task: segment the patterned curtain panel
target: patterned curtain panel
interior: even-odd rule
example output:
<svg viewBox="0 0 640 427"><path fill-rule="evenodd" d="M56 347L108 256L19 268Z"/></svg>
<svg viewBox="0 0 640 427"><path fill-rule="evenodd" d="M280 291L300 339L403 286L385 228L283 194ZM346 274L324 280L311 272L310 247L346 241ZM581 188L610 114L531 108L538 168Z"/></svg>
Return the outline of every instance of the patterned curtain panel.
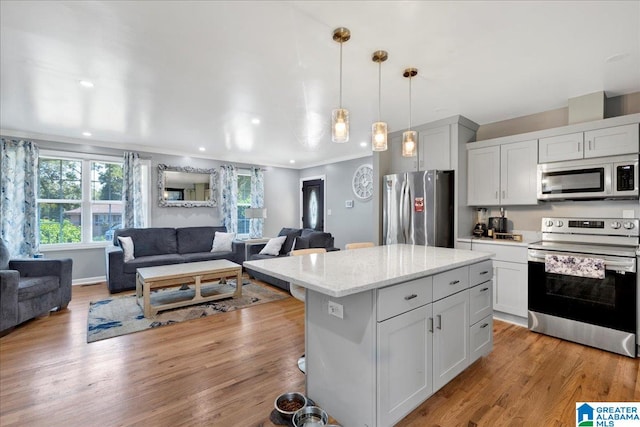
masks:
<svg viewBox="0 0 640 427"><path fill-rule="evenodd" d="M0 157L0 186L1 190L0 209L0 235L7 243L11 257L32 257L39 249L39 238L37 214L38 210L36 201L38 160L38 147L31 141L3 139Z"/></svg>
<svg viewBox="0 0 640 427"><path fill-rule="evenodd" d="M251 208L264 208L264 178L263 170L259 168L253 167L251 169ZM264 219L260 218L250 219L250 237L255 238L255 237L262 236Z"/></svg>
<svg viewBox="0 0 640 427"><path fill-rule="evenodd" d="M219 206L220 206L220 213L223 220L223 225L227 227L227 232L237 233L237 189L238 185L237 180L237 168L232 165L221 165L220 180L221 198Z"/></svg>
<svg viewBox="0 0 640 427"><path fill-rule="evenodd" d="M123 226L126 228L137 228L146 227L144 214L142 192L142 170L138 153L130 152L124 152L123 175Z"/></svg>

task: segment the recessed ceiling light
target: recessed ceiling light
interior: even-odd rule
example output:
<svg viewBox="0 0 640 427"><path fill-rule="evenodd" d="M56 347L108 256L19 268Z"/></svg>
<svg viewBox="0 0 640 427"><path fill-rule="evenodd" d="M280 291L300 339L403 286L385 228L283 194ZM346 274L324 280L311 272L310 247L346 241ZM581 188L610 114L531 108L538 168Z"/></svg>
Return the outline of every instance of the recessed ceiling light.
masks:
<svg viewBox="0 0 640 427"><path fill-rule="evenodd" d="M86 80L80 80L79 83L82 86L86 88L92 88L94 87L94 83L90 81Z"/></svg>
<svg viewBox="0 0 640 427"><path fill-rule="evenodd" d="M362 147L366 147L368 145L367 142L363 142L365 141L361 142L360 141L360 146Z"/></svg>
<svg viewBox="0 0 640 427"><path fill-rule="evenodd" d="M88 137L92 136L92 133L90 132L83 132L82 135L86 137Z"/></svg>
<svg viewBox="0 0 640 427"><path fill-rule="evenodd" d="M258 118L253 118L251 121L251 123L255 125L260 124L260 119Z"/></svg>
<svg viewBox="0 0 640 427"><path fill-rule="evenodd" d="M205 151L205 147L199 147L199 151L204 152Z"/></svg>
<svg viewBox="0 0 640 427"><path fill-rule="evenodd" d="M289 162L289 163L294 164L295 162L295 160L291 159Z"/></svg>

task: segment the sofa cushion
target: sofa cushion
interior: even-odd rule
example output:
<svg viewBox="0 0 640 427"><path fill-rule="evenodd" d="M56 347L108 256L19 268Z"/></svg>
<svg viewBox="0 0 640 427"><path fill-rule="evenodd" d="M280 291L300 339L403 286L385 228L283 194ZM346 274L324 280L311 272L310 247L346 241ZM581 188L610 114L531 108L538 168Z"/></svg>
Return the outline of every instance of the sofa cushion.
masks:
<svg viewBox="0 0 640 427"><path fill-rule="evenodd" d="M181 254L207 252L211 250L215 232L226 232L226 226L201 226L199 227L189 227L177 228L176 232L178 253Z"/></svg>
<svg viewBox="0 0 640 427"><path fill-rule="evenodd" d="M20 278L18 289L18 301L22 301L38 297L47 293L56 292L60 286L60 279L56 276L42 276L38 277L27 277Z"/></svg>
<svg viewBox="0 0 640 427"><path fill-rule="evenodd" d="M309 239L301 236L302 237L296 237L295 241L294 242L293 249L308 249L309 247Z"/></svg>
<svg viewBox="0 0 640 427"><path fill-rule="evenodd" d="M225 259L229 260L233 258L234 254L232 251L226 252L211 252L206 252L192 253L186 254L182 254L183 262L195 262L212 260Z"/></svg>
<svg viewBox="0 0 640 427"><path fill-rule="evenodd" d="M9 261L10 257L8 248L5 243L3 239L0 239L0 270L7 270L9 267Z"/></svg>
<svg viewBox="0 0 640 427"><path fill-rule="evenodd" d="M333 246L332 237L331 233L322 232L318 231L314 231L306 237L309 241L309 248L328 248Z"/></svg>
<svg viewBox="0 0 640 427"><path fill-rule="evenodd" d="M214 253L227 252L232 252L232 244L235 237L235 233L216 232L214 238L212 246L210 251Z"/></svg>
<svg viewBox="0 0 640 427"><path fill-rule="evenodd" d="M141 257L137 257L133 260L123 264L123 272L136 274L136 269L146 267L183 263L183 257L178 254L168 254L166 255L157 255Z"/></svg>
<svg viewBox="0 0 640 427"><path fill-rule="evenodd" d="M272 259L276 257L272 255L260 254L254 254L250 256L250 260L257 260Z"/></svg>
<svg viewBox="0 0 640 427"><path fill-rule="evenodd" d="M127 228L114 231L116 236L130 236L134 244L134 254L135 258L149 256L167 254L177 254L177 245L176 230L173 228Z"/></svg>
<svg viewBox="0 0 640 427"><path fill-rule="evenodd" d="M300 236L302 232L302 229L290 228L282 228L278 235L279 236L286 236L286 239L282 246L280 250L280 255L286 255L292 250L295 238Z"/></svg>

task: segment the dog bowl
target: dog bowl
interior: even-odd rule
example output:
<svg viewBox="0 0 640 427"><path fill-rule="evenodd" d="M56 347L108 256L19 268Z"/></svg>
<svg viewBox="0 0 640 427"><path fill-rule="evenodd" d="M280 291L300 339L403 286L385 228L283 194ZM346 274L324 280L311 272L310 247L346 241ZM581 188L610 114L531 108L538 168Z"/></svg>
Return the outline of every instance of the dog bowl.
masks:
<svg viewBox="0 0 640 427"><path fill-rule="evenodd" d="M294 427L321 427L326 425L328 421L328 415L325 411L320 408L316 406L306 406L297 411L293 416L292 419Z"/></svg>
<svg viewBox="0 0 640 427"><path fill-rule="evenodd" d="M275 408L281 415L284 419L290 420L295 413L300 409L305 407L307 403L307 399L303 394L296 392L291 392L287 393L284 393L278 396L275 400L274 404Z"/></svg>

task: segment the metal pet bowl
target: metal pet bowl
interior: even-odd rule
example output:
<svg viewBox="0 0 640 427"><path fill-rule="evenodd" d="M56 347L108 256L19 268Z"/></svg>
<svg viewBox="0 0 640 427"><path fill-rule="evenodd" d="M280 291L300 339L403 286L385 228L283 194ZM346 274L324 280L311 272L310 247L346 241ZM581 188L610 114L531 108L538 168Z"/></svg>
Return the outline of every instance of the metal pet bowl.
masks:
<svg viewBox="0 0 640 427"><path fill-rule="evenodd" d="M316 406L306 406L297 411L293 416L292 419L294 427L317 427L326 426L328 419L328 414L322 409Z"/></svg>
<svg viewBox="0 0 640 427"><path fill-rule="evenodd" d="M305 407L307 405L307 401L306 397L302 394L297 392L288 392L280 395L276 398L274 404L276 410L284 419L290 420L295 413L300 409Z"/></svg>

